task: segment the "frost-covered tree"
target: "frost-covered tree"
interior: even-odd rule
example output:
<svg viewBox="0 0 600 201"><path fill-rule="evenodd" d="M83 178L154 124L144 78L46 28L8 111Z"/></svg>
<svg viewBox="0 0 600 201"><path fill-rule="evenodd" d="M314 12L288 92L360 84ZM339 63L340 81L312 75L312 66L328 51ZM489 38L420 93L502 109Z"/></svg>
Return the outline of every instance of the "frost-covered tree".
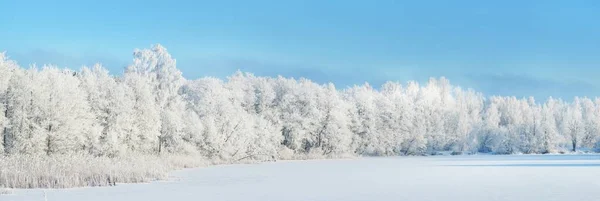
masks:
<svg viewBox="0 0 600 201"><path fill-rule="evenodd" d="M584 124L581 104L581 100L576 97L573 103L570 104L566 109L564 118L562 126L562 130L570 143L571 149L574 153L578 149L581 145L582 138L585 132L584 128Z"/></svg>
<svg viewBox="0 0 600 201"><path fill-rule="evenodd" d="M587 148L585 149L590 149L594 148L597 142L600 130L600 111L593 101L588 98L582 98L581 100L583 128L584 132L581 138L581 146Z"/></svg>
<svg viewBox="0 0 600 201"><path fill-rule="evenodd" d="M41 70L34 68L14 76L7 90L7 116L12 125L7 129L8 153L21 153L38 154L43 153L48 154L88 151L92 148L87 143L87 139L93 138L91 123L92 116L88 113L89 107L85 99L85 92L79 88L79 82L74 72L53 67L45 67Z"/></svg>
<svg viewBox="0 0 600 201"><path fill-rule="evenodd" d="M316 137L315 148L320 148L323 155L339 155L349 153L354 150L351 146L352 140L352 133L348 126L349 122L347 113L349 105L346 104L341 98L339 93L336 89L334 85L330 83L329 85L324 86L319 97L319 102L317 107L320 112L318 119L319 120L318 127L316 131Z"/></svg>
<svg viewBox="0 0 600 201"><path fill-rule="evenodd" d="M554 111L557 107L554 99L550 98L542 107L540 113L540 126L538 131L540 136L538 141L538 145L542 148L538 151L541 153L553 153L559 150L560 141L559 132L557 126L556 119Z"/></svg>
<svg viewBox="0 0 600 201"><path fill-rule="evenodd" d="M315 146L318 141L317 136L317 131L321 126L319 120L321 113L318 109L318 99L317 94L320 89L318 85L306 79L300 79L299 81L292 79L278 78L276 90L280 93L278 102L279 116L281 123L283 139L282 144L296 153L306 154L310 152Z"/></svg>
<svg viewBox="0 0 600 201"><path fill-rule="evenodd" d="M113 156L120 155L129 151L134 151L134 148L128 143L139 140L132 136L134 128L134 100L130 97L132 93L131 89L125 83L121 82L110 75L108 71L98 64L91 68L83 67L80 74L81 85L87 94L87 100L90 106L90 111L95 118L91 127L97 137L90 139L90 146L95 154Z"/></svg>
<svg viewBox="0 0 600 201"><path fill-rule="evenodd" d="M280 116L278 116L277 107L280 102L276 101L277 94L274 88L275 79L263 77L257 77L249 73L242 73L239 71L232 76L228 77L228 81L225 86L231 93L231 98L236 103L250 116L246 117L253 119L252 126L253 131L249 132L246 137L252 142L248 148L249 155L245 158L261 158L269 160L282 157L277 153L281 148L282 137L281 132L281 126Z"/></svg>
<svg viewBox="0 0 600 201"><path fill-rule="evenodd" d="M128 149L141 152L152 152L158 150L161 121L160 112L156 105L155 98L150 83L151 83L149 78L140 74L130 73L126 73L124 76L124 81L131 90L131 93L126 96L133 102L133 110L132 125L131 129L128 133L127 141L125 143Z"/></svg>
<svg viewBox="0 0 600 201"><path fill-rule="evenodd" d="M7 137L5 134L7 131L9 125L8 112L8 105L7 92L10 81L15 71L20 71L19 67L16 62L8 59L4 52L0 52L0 154L4 153L5 149L5 144L9 142L7 142Z"/></svg>
<svg viewBox="0 0 600 201"><path fill-rule="evenodd" d="M484 110L483 112L482 125L478 132L476 140L477 142L477 151L484 153L494 152L498 149L499 143L503 134L503 129L500 125L501 119L501 115L498 107L498 103L492 99Z"/></svg>
<svg viewBox="0 0 600 201"><path fill-rule="evenodd" d="M33 76L30 72L22 71L16 71L12 76L8 84L6 94L4 98L6 108L5 109L5 117L8 124L4 129L3 141L5 152L9 154L17 154L21 153L30 154L41 153L43 149L44 136L37 127L35 116L36 111L33 99L34 88L33 84Z"/></svg>
<svg viewBox="0 0 600 201"><path fill-rule="evenodd" d="M446 122L449 122L445 125L447 132L448 144L447 146L449 150L459 153L466 152L477 152L477 133L482 127L482 116L484 105L484 99L482 95L471 90L464 91L457 87L454 91L455 101L453 106L449 115L446 115Z"/></svg>
<svg viewBox="0 0 600 201"><path fill-rule="evenodd" d="M134 53L134 57L133 64L127 67L126 74L134 74L143 78L147 79L152 94L160 117L160 134L158 137L158 152L162 151L163 147L171 151L175 151L179 149L181 144L181 139L184 127L182 117L185 106L179 93L180 88L184 84L185 80L182 76L180 71L176 67L176 62L162 45L154 45L151 49L137 50Z"/></svg>
<svg viewBox="0 0 600 201"><path fill-rule="evenodd" d="M422 154L426 152L427 146L427 139L428 131L439 129L439 128L432 129L428 127L431 122L427 118L430 114L426 106L427 102L424 96L423 98L424 93L421 92L419 84L415 82L409 82L406 89L406 94L410 99L410 107L412 110L407 117L412 120L412 123L409 132L407 132L407 135L402 143L402 148L401 152L405 155L413 155Z"/></svg>
<svg viewBox="0 0 600 201"><path fill-rule="evenodd" d="M398 82L387 82L382 86L381 93L382 97L376 100L377 111L379 111L379 117L377 125L377 130L380 130L380 152L384 155L396 155L401 154L402 147L402 143L405 137L409 135L410 130L412 126L412 111L408 104L407 96L405 96L403 87Z"/></svg>
<svg viewBox="0 0 600 201"><path fill-rule="evenodd" d="M354 145L357 149L356 153L367 155L386 155L385 151L380 149L377 128L377 106L375 101L379 95L370 85L366 84L362 86L355 86L345 91L347 98L351 105L350 114L350 129L354 134Z"/></svg>
<svg viewBox="0 0 600 201"><path fill-rule="evenodd" d="M93 117L89 112L89 106L85 98L86 94L80 87L80 82L74 72L53 67L44 67L35 78L34 83L44 83L43 86L33 88L37 89L33 94L33 101L37 108L37 125L45 135L45 151L47 154L71 152L78 152L78 150L88 151L92 148L88 143L90 140L95 138L95 133L90 131Z"/></svg>

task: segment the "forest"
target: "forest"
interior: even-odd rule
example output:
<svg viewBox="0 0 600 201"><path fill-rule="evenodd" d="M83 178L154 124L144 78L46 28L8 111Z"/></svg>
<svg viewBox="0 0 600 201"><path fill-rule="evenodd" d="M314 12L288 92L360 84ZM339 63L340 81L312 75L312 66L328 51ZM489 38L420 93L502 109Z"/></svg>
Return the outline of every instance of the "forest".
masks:
<svg viewBox="0 0 600 201"><path fill-rule="evenodd" d="M115 156L132 153L154 154L159 153L197 154L207 157L229 160L286 158L292 155L361 155L376 156L433 154L440 151L452 151L465 153L532 154L597 149L600 138L600 99L576 98L571 103L551 98L540 104L532 98L500 97L485 97L481 93L451 85L446 78L432 79L424 85L414 82L407 83L387 82L378 89L366 84L338 90L333 84L319 84L303 78L259 77L249 73L237 72L225 80L209 77L192 80L184 79L175 62L163 46L157 45L149 49L135 51L133 61L121 77L113 76L99 64L76 71L49 66L23 69L4 55L0 56L0 98L1 152L8 155L21 154L37 154L50 155L80 152L96 156Z"/></svg>
<svg viewBox="0 0 600 201"><path fill-rule="evenodd" d="M75 71L54 66L23 68L4 54L0 54L0 152L6 161L13 157L27 157L46 158L76 154L94 158L116 158L126 156L170 155L189 156L230 163L246 161L267 161L281 159L329 158L355 156L433 155L443 152L458 154L490 153L495 154L536 154L596 151L600 146L600 99L574 97L573 102L550 98L540 103L531 97L520 98L514 97L486 96L473 90L451 85L446 78L433 78L424 84L413 82L388 82L379 87L366 84L339 89L331 83L320 84L304 78L264 77L238 71L225 79L205 77L194 80L186 80L176 66L176 62L163 46L155 45L148 49L134 50L132 63L126 67L122 76L113 76L100 64Z"/></svg>

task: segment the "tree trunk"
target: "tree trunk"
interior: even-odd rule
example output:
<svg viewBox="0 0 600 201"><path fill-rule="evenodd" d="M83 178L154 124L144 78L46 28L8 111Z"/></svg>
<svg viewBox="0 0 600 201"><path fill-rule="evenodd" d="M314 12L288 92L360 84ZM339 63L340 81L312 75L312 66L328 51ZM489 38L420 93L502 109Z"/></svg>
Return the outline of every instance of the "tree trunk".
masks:
<svg viewBox="0 0 600 201"><path fill-rule="evenodd" d="M2 145L4 146L2 146L4 150L3 149L4 153L8 153L7 150L8 152L7 145L7 137L6 132L7 134L7 128L5 128L7 127L3 128L3 132L1 133L2 135Z"/></svg>
<svg viewBox="0 0 600 201"><path fill-rule="evenodd" d="M5 154L8 153L7 142L7 134L8 128L3 125L0 125L0 126L4 127L2 128L2 132L0 133L2 136L2 142L1 142L3 146L2 146L4 150L2 150ZM6 106L4 113L5 121L8 121L8 106ZM4 103L7 105L8 105L8 103Z"/></svg>
<svg viewBox="0 0 600 201"><path fill-rule="evenodd" d="M163 141L161 137L162 136L158 136L159 142L158 153L160 154L162 150L162 145Z"/></svg>
<svg viewBox="0 0 600 201"><path fill-rule="evenodd" d="M51 135L52 129L52 125L49 125L47 131L48 131L48 135L46 139L46 147L47 145L46 154L49 156L50 155L52 151L51 149L52 143L52 138L51 140L52 134Z"/></svg>
<svg viewBox="0 0 600 201"><path fill-rule="evenodd" d="M46 154L49 156L51 153L51 137L49 136L47 136L46 143L47 148L46 149Z"/></svg>

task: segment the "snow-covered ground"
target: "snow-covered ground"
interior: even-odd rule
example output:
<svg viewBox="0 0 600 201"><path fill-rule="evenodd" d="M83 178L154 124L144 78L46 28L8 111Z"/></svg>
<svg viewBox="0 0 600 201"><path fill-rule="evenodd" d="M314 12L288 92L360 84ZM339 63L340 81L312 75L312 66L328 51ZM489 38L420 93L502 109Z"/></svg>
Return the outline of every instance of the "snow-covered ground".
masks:
<svg viewBox="0 0 600 201"><path fill-rule="evenodd" d="M565 200L590 201L600 199L600 155L519 155L515 156L455 156L366 158L342 160L288 161L248 165L238 165L216 166L174 172L171 180L144 184L120 184L115 187L83 188L58 190L46 190L47 201L173 201L196 200L218 201L222 200L241 201L330 201L371 200L375 201L390 200L425 201L491 201L495 200L512 201L540 201ZM0 200L5 201L44 200L44 190L14 190L14 195L0 195Z"/></svg>

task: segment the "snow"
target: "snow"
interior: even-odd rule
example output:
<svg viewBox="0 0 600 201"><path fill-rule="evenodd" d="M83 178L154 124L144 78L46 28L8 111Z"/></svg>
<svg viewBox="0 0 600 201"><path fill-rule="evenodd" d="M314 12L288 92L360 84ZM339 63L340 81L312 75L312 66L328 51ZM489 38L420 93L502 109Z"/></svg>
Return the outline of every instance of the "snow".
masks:
<svg viewBox="0 0 600 201"><path fill-rule="evenodd" d="M481 155L477 156L395 157L347 159L342 160L282 161L272 163L216 166L173 172L171 180L142 184L119 184L115 187L82 188L55 190L45 190L48 201L172 201L198 200L223 201L258 201L275 200L298 201L406 200L419 201L439 200L450 201L492 201L496 200L511 201L596 200L600 197L600 155L518 155L506 156ZM37 189L14 190L12 195L0 195L0 200L7 201L44 200L44 190Z"/></svg>

